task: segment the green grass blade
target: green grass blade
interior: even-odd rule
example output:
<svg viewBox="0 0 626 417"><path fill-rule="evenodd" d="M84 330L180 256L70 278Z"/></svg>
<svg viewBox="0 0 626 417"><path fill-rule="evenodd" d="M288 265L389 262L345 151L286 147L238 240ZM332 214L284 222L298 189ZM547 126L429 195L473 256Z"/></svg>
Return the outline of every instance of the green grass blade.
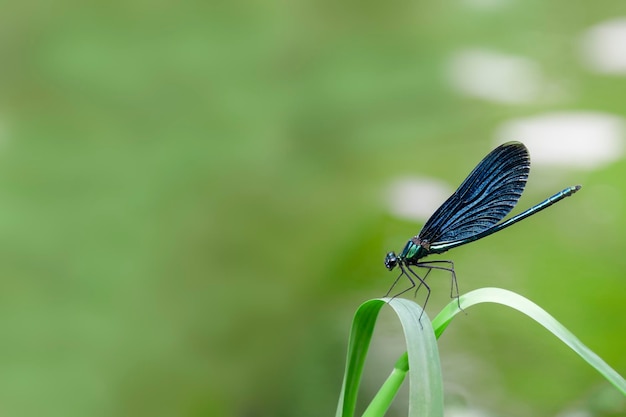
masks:
<svg viewBox="0 0 626 417"><path fill-rule="evenodd" d="M385 302L379 299L374 299L361 304L354 316L349 340L346 366L336 417L353 417L355 411L358 392L359 387L364 364L373 332L375 323L380 310Z"/></svg>
<svg viewBox="0 0 626 417"><path fill-rule="evenodd" d="M407 362L406 366L395 366L389 377L385 381L365 411L362 417L376 417L383 416L390 407L408 372L408 356L406 354L403 356L407 358Z"/></svg>
<svg viewBox="0 0 626 417"><path fill-rule="evenodd" d="M421 319L421 326L418 320L422 312L421 307L412 301L404 299L393 299L390 304L400 319L404 331L407 344L408 360L406 354L397 362L394 370L363 415L368 417L383 416L390 405L406 375L409 366L420 371L409 373L410 391L409 416L443 416L443 386L437 345L430 321L424 313ZM348 357L342 390L336 416L350 417L354 415L358 390L364 363L376 320L380 309L385 304L385 300L378 299L368 301L362 304L355 315L353 322L348 350Z"/></svg>
<svg viewBox="0 0 626 417"><path fill-rule="evenodd" d="M621 376L597 355L593 352L568 330L543 309L529 300L517 294L507 290L496 288L483 288L471 292L460 297L461 308L466 309L473 305L487 302L505 305L519 311L533 319L544 327L566 344L593 367L626 396L626 380ZM437 338L441 335L452 319L460 311L456 300L453 300L441 311L433 321L433 325Z"/></svg>
<svg viewBox="0 0 626 417"><path fill-rule="evenodd" d="M408 363L404 361L404 356L398 361L388 380L397 375L392 381L400 382L400 376L406 375L407 367L415 371L409 373L409 417L426 416L443 416L443 385L438 347L431 323L426 314L422 314L422 307L410 300L399 298L390 300L389 304L395 311L402 324L407 346ZM378 407L379 395L376 396L366 411L363 417L378 416L383 415L395 395L396 390L392 395L388 394L381 402L386 408ZM383 413L369 414L370 409L383 411ZM384 393L387 386L387 380L380 391Z"/></svg>
<svg viewBox="0 0 626 417"><path fill-rule="evenodd" d="M460 310L456 300L449 303L431 323L425 314L421 317L421 327L418 320L422 309L412 301L404 299L394 299L389 303L400 319L404 330L407 343L407 352L396 363L394 369L381 388L364 414L365 417L374 417L383 416L393 400L409 369L417 369L418 372L408 373L410 382L410 393L409 416L443 416L443 394L440 365L435 337L439 337ZM462 309L467 309L476 304L487 302L501 304L520 311L536 321L560 339L598 371L621 392L626 396L626 380L621 376L543 309L522 296L506 290L495 288L483 288L461 296L459 300ZM346 371L338 409L336 416L354 417L356 400L364 363L378 313L386 301L378 299L368 301L360 306L355 315L351 333Z"/></svg>

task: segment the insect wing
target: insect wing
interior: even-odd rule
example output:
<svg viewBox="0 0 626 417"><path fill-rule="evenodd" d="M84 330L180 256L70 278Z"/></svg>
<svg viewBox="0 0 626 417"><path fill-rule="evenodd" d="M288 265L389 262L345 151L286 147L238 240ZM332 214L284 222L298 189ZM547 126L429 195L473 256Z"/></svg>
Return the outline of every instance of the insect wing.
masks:
<svg viewBox="0 0 626 417"><path fill-rule="evenodd" d="M428 220L418 235L421 240L426 241L432 244L465 239L475 235L489 228L501 220L513 209L523 192L530 170L530 158L527 148L520 142L508 142L496 148L479 163L459 187L452 196L447 199Z"/></svg>

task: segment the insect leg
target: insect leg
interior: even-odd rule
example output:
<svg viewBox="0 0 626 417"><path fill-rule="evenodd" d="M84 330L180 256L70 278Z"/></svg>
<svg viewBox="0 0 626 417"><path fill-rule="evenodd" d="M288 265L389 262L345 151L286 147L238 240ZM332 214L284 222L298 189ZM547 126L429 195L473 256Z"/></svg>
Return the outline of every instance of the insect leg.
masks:
<svg viewBox="0 0 626 417"><path fill-rule="evenodd" d="M426 299L425 300L418 321L421 320L421 317L424 312L425 309L429 299L431 291L430 288L423 278L422 278L414 271L407 265L406 268L409 272L411 274L420 282L419 286L424 285L427 291ZM427 276L430 271L430 269L426 275ZM419 266L419 264L416 265ZM408 273L407 276L409 275Z"/></svg>
<svg viewBox="0 0 626 417"><path fill-rule="evenodd" d="M406 273L402 267L403 266L399 265L401 270L401 271L400 275L396 278L392 285L387 292L384 297L388 297L391 292L398 282L403 275L406 275ZM407 276L411 282L414 287L415 285L415 284L411 278ZM393 296L392 298L394 298L398 295L403 294L401 293Z"/></svg>
<svg viewBox="0 0 626 417"><path fill-rule="evenodd" d="M429 272L433 269L443 270L450 272L451 276L451 283L450 298L457 298L457 303L460 310L463 310L460 305L460 297L456 275L453 261L445 260L435 260L433 261L423 262L416 264L420 267L429 268ZM441 266L435 264L445 264L450 265L447 267Z"/></svg>
<svg viewBox="0 0 626 417"><path fill-rule="evenodd" d="M387 297L391 291L398 281L403 275L407 277L411 283L411 286L392 296L392 298L398 297L399 296L408 291L409 291L416 286L415 282L411 277L406 271L405 267L401 264L398 264L401 270L402 271L400 275L396 280L393 285L388 292L386 296ZM420 279L418 275L418 278L421 282L421 277Z"/></svg>
<svg viewBox="0 0 626 417"><path fill-rule="evenodd" d="M417 296L417 293L421 287L423 283L424 282L425 282L427 277L430 273L432 269L433 268L425 267L424 268L429 270L426 273L422 279L421 277L420 283L417 287L415 291L415 296Z"/></svg>

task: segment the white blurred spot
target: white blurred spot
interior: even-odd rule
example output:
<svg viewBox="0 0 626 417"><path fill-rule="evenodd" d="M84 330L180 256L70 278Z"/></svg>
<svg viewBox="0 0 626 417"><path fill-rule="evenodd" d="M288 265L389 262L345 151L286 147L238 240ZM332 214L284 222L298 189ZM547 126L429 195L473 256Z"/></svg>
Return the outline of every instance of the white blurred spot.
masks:
<svg viewBox="0 0 626 417"><path fill-rule="evenodd" d="M611 114L596 112L560 112L509 121L496 132L497 143L513 140L521 141L529 148L532 163L548 165L573 166L591 169L619 160L623 156L626 127L622 118Z"/></svg>
<svg viewBox="0 0 626 417"><path fill-rule="evenodd" d="M461 92L468 95L492 101L512 104L529 103L537 100L544 83L540 68L537 64L528 58L500 53L483 49L467 49L456 54L451 60L449 66L449 74L452 85Z"/></svg>
<svg viewBox="0 0 626 417"><path fill-rule="evenodd" d="M426 178L414 178L405 177L394 180L388 189L387 199L391 213L398 217L413 220L418 220L422 221L428 219L433 213L453 192L445 183L437 180Z"/></svg>
<svg viewBox="0 0 626 417"><path fill-rule="evenodd" d="M584 33L581 42L581 51L583 60L590 69L599 73L614 74L626 74L626 18L618 18L603 22L591 28Z"/></svg>

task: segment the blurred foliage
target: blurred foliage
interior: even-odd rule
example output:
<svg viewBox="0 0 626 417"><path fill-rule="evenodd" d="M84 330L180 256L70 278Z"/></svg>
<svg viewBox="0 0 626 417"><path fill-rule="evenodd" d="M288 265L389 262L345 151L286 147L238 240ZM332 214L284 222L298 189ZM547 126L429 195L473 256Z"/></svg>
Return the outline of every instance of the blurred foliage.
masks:
<svg viewBox="0 0 626 417"><path fill-rule="evenodd" d="M445 62L452 50L478 44L537 59L551 78L564 81L575 93L565 107L625 114L626 78L593 76L580 68L574 41L587 26L625 12L621 1L574 2L494 1L495 7L481 8L468 2L287 2L271 1L241 3L137 1L94 4L74 2L24 2L5 5L0 22L0 92L0 394L1 414L16 416L293 416L330 415L336 407L352 310L363 300L384 294L393 278L382 267L384 252L399 249L421 225L390 218L382 202L384 187L396 175L417 174L441 178L454 187L491 148L493 129L507 118L563 108L555 105L502 106L457 96L446 83ZM552 313L617 370L625 374L623 302L624 281L624 163L593 172L566 172L562 186L580 182L586 187L577 196L507 232L453 252L462 292L485 285L500 286L522 293ZM591 369L536 327L486 308L458 321L440 342L449 391L484 409L510 416L551 415L594 396L605 382ZM542 178L535 172L520 206L527 207L555 190L537 192ZM447 303L447 281L435 282L430 309ZM560 378L544 378L542 370L549 366Z"/></svg>

